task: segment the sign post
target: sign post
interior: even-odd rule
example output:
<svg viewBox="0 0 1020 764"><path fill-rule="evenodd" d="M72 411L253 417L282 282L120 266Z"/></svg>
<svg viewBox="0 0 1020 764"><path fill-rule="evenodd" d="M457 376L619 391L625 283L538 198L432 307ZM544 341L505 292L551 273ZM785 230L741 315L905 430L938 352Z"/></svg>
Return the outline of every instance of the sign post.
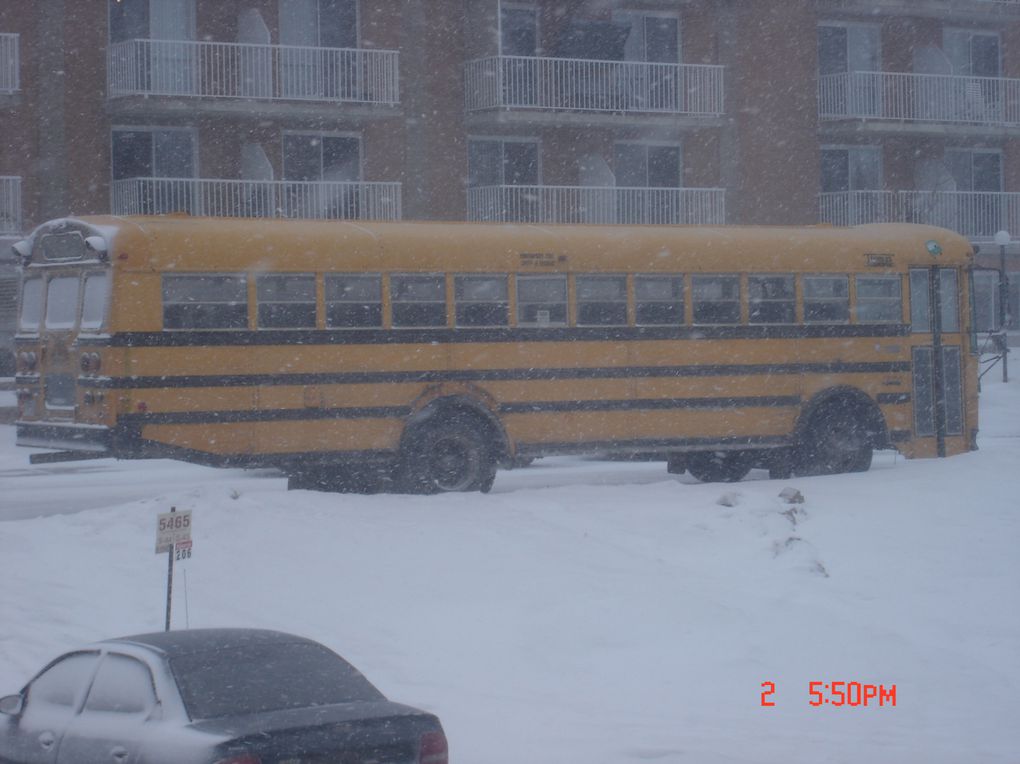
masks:
<svg viewBox="0 0 1020 764"><path fill-rule="evenodd" d="M168 556L168 567L165 630L169 632L171 623L171 613L173 572L175 553L179 558L191 556L192 543L191 536L191 510L186 510L178 513L175 507L171 507L170 512L158 514L157 522L156 553L166 552Z"/></svg>

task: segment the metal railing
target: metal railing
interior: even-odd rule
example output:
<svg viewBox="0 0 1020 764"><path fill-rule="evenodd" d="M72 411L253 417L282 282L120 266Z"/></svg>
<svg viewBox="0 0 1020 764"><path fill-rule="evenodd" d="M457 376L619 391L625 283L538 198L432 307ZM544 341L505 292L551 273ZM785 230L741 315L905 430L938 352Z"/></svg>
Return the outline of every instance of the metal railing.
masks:
<svg viewBox="0 0 1020 764"><path fill-rule="evenodd" d="M723 66L696 65L513 56L498 56L468 61L465 71L466 109L470 111L498 108L682 114L702 116L719 116L724 110Z"/></svg>
<svg viewBox="0 0 1020 764"><path fill-rule="evenodd" d="M823 120L856 119L876 119L921 122L943 122L994 125L1020 125L1020 79L881 72L851 72L820 76L818 90L819 119Z"/></svg>
<svg viewBox="0 0 1020 764"><path fill-rule="evenodd" d="M176 41L136 39L110 45L108 66L108 91L111 98L133 95L153 95L395 104L399 102L398 52L388 50L346 49L192 41Z"/></svg>
<svg viewBox="0 0 1020 764"><path fill-rule="evenodd" d="M401 183L390 182L272 181L177 178L133 178L113 182L111 188L111 206L113 214L162 214L181 212L197 215L224 217L394 220L401 219Z"/></svg>
<svg viewBox="0 0 1020 764"><path fill-rule="evenodd" d="M14 93L20 89L20 61L19 34L3 33L0 37L0 93Z"/></svg>
<svg viewBox="0 0 1020 764"><path fill-rule="evenodd" d="M876 222L907 222L928 224L947 228L973 239L991 238L998 230L1020 230L1020 192L903 191L849 191L819 194L819 214L822 221L844 226Z"/></svg>
<svg viewBox="0 0 1020 764"><path fill-rule="evenodd" d="M468 188L468 219L474 221L501 222L615 224L693 224L716 225L725 223L725 190L717 188L633 188L566 186L510 186L505 185Z"/></svg>
<svg viewBox="0 0 1020 764"><path fill-rule="evenodd" d="M16 176L0 176L0 234L20 234L22 226L21 187L21 178Z"/></svg>

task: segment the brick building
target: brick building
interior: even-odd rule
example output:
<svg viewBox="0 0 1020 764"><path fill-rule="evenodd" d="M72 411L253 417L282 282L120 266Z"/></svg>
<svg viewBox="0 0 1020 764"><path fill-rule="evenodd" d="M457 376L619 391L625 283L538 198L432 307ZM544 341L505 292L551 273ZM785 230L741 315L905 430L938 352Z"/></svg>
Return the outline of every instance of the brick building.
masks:
<svg viewBox="0 0 1020 764"><path fill-rule="evenodd" d="M999 267L994 232L1005 229L1020 239L1020 0L40 0L30 3L0 0L0 235L17 236L44 220L69 214L185 212L212 215L613 223L848 224L893 220L929 222L958 230L979 245L990 266ZM1013 275L1012 315L1019 315L1020 249L1014 242L1006 255ZM988 282L987 313L997 315L997 292ZM11 301L0 281L0 323Z"/></svg>

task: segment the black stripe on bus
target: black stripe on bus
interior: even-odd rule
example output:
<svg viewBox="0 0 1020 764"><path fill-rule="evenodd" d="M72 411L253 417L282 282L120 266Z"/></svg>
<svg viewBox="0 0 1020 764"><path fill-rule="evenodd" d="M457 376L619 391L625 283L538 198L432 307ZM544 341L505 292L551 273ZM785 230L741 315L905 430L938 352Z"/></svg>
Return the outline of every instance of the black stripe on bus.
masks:
<svg viewBox="0 0 1020 764"><path fill-rule="evenodd" d="M593 379L662 378L756 375L778 375L909 372L911 367L910 361L885 361L881 362L845 362L823 363L663 366L446 370L359 372L208 375L167 375L136 377L79 377L78 384L83 387L97 389L132 389L206 387L405 383L456 381L476 382Z"/></svg>
<svg viewBox="0 0 1020 764"><path fill-rule="evenodd" d="M742 436L738 437L708 438L669 438L599 441L518 443L516 449L518 454L526 456L533 454L545 455L557 453L573 454L582 453L597 453L607 451L618 452L622 450L634 452L674 449L683 449L688 450L717 448L738 450L742 447L777 447L789 445L790 440L789 436Z"/></svg>
<svg viewBox="0 0 1020 764"><path fill-rule="evenodd" d="M381 418L404 418L412 414L412 408L404 406L385 407L305 408L232 411L161 412L128 414L121 417L122 423L151 425L166 424L227 424L251 422L298 421L338 419ZM799 396L771 397L614 400L552 401L500 404L500 413L518 414L523 413L612 411L742 408L770 406L795 406L800 404Z"/></svg>
<svg viewBox="0 0 1020 764"><path fill-rule="evenodd" d="M580 341L697 340L732 339L798 339L823 338L890 337L910 335L910 326L902 324L860 324L856 325L733 325L654 327L547 327L388 329L270 330L178 330L155 332L121 332L108 337L78 337L80 347L181 347L239 345L250 346L282 345L484 343Z"/></svg>
<svg viewBox="0 0 1020 764"><path fill-rule="evenodd" d="M500 413L509 414L549 412L576 412L699 409L713 409L759 407L787 407L800 405L802 399L798 396L760 396L762 397L688 398L614 400L560 401L507 403L499 406Z"/></svg>

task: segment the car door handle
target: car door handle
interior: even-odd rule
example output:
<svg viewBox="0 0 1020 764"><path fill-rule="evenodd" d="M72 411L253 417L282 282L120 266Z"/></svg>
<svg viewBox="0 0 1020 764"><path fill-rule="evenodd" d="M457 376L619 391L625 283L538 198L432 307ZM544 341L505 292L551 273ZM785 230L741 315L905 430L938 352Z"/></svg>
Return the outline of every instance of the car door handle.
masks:
<svg viewBox="0 0 1020 764"><path fill-rule="evenodd" d="M48 731L44 731L38 736L38 741L44 749L49 749L54 745L56 738L52 732Z"/></svg>
<svg viewBox="0 0 1020 764"><path fill-rule="evenodd" d="M125 748L118 745L111 750L111 755L114 761L120 763L126 761L129 755L129 751Z"/></svg>

